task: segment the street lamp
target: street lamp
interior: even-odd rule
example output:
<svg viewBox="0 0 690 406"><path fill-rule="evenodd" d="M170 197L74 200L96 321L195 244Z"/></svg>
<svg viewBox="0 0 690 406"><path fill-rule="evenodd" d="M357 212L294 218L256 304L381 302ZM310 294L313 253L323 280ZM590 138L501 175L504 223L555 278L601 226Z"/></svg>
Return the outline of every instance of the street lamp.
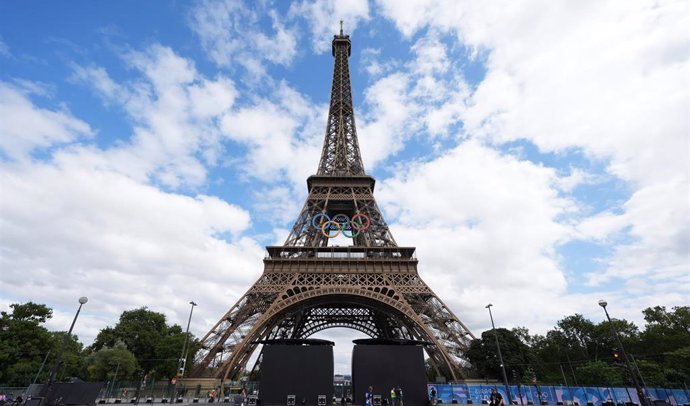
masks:
<svg viewBox="0 0 690 406"><path fill-rule="evenodd" d="M80 313L80 311L83 305L88 302L88 297L80 297L78 301L79 302L79 306L68 332L64 335L62 347L58 353L55 364L52 369L47 383L42 392L42 396L46 397L51 395L52 387L55 381L57 374L62 363L62 358L68 344L72 332L77 319Z"/></svg>
<svg viewBox="0 0 690 406"><path fill-rule="evenodd" d="M641 404L646 404L645 393L639 383L634 373L627 355L623 346L622 342L618 333L614 326L608 313L606 307L608 303L604 300L599 300L598 303L604 310L605 314L607 318L612 332L620 348L629 374L635 386Z"/></svg>
<svg viewBox="0 0 690 406"><path fill-rule="evenodd" d="M189 330L192 316L194 307L198 305L193 301L188 302L191 306L188 322L185 334L185 340L183 345L178 367L178 374L181 379L183 377L186 364L188 349Z"/></svg>
<svg viewBox="0 0 690 406"><path fill-rule="evenodd" d="M191 306L188 322L185 334L185 340L182 349L181 355L179 359L177 374L178 379L183 377L186 365L186 361L188 350L187 346L189 337L189 330L194 307L198 305L193 301L188 302ZM177 379L175 379L173 386L173 392L171 398L171 403L175 402Z"/></svg>
<svg viewBox="0 0 690 406"><path fill-rule="evenodd" d="M492 330L494 334L495 339L503 378L505 388L508 399L508 404L512 404L512 398L509 387L505 367L503 360L498 338L493 319L491 310L492 304L487 304L489 305L485 306L489 311L492 326Z"/></svg>

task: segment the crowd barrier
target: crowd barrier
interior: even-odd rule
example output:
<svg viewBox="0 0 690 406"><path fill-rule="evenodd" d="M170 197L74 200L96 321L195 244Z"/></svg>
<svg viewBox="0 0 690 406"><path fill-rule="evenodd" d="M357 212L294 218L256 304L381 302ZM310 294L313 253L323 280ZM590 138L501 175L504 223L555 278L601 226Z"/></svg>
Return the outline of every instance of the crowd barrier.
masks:
<svg viewBox="0 0 690 406"><path fill-rule="evenodd" d="M511 398L516 405L538 405L542 404L555 405L568 405L572 404L600 406L609 402L616 404L632 402L637 404L641 404L637 395L635 388L609 387L581 387L523 385L519 386L510 386ZM428 384L429 393L434 386L439 403L480 404L487 402L492 389L497 389L505 399L508 399L504 385L464 384ZM690 404L689 392L683 389L647 388L647 396L653 400L665 401L673 405L685 405Z"/></svg>

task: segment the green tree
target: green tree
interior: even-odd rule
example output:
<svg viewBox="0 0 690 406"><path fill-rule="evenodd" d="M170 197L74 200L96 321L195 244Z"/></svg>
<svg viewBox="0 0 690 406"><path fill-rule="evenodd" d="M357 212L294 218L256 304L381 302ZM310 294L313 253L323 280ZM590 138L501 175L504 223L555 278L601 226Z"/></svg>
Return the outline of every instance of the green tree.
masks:
<svg viewBox="0 0 690 406"><path fill-rule="evenodd" d="M532 351L535 357L532 362L534 372L537 376L540 382L547 383L563 383L560 367L564 364L567 369L568 361L573 358L579 359L585 351L579 341L569 340L561 330L550 330L543 336L538 335L533 337ZM526 383L528 383L530 377L527 377Z"/></svg>
<svg viewBox="0 0 690 406"><path fill-rule="evenodd" d="M106 347L112 347L119 341L123 342L129 351L133 353L140 367L147 373L153 371L159 376L174 376L185 336L179 325L167 326L165 314L151 311L145 307L141 308L127 311L122 313L117 324L113 327L108 327L100 331L91 347L94 352ZM189 359L193 359L198 347L197 341L192 338L190 342Z"/></svg>
<svg viewBox="0 0 690 406"><path fill-rule="evenodd" d="M59 373L56 378L59 382L70 377L76 377L82 379L86 379L85 359L83 348L83 344L78 341L78 337L73 334L68 338L63 354ZM56 360L55 356L62 350L64 339L66 332L50 332L52 345L51 352L50 363L46 364L46 377Z"/></svg>
<svg viewBox="0 0 690 406"><path fill-rule="evenodd" d="M99 332L92 347L96 351L104 347L112 347L119 341L124 342L129 350L134 354L137 360L143 369L148 371L154 368L156 364L156 347L161 339L166 334L167 328L165 315L149 310L145 307L137 309L123 312L114 328L107 327Z"/></svg>
<svg viewBox="0 0 690 406"><path fill-rule="evenodd" d="M667 352L671 352L684 347L690 347L690 306L674 307L671 312L667 311L665 307L661 306L652 307L648 308L643 311L644 318L646 322L645 329L641 334L639 347L640 355L648 357L654 357Z"/></svg>
<svg viewBox="0 0 690 406"><path fill-rule="evenodd" d="M481 334L481 339L472 340L470 347L466 354L472 364L475 368L480 377L495 379L502 379L502 374L499 361L494 333L491 329ZM507 373L510 380L512 376L512 370L516 370L516 375L522 376L526 367L530 364L531 358L531 349L521 339L521 334L524 339L524 330L511 331L504 328L497 328L496 331Z"/></svg>
<svg viewBox="0 0 690 406"><path fill-rule="evenodd" d="M613 349L622 350L611 329L613 324L628 355L635 358L641 375L650 386L665 385L679 385L690 380L690 306L674 307L671 312L661 306L644 309L643 313L647 324L641 333L637 326L623 319L614 319L610 322L602 317L600 323L595 323L578 314L568 316L557 322L555 328L550 330L544 335L530 335L526 328L518 327L509 332L503 328L498 330L509 380L519 379L524 383L529 383L533 372L541 384L563 384L563 374L571 384L622 385L629 380L627 370L622 364L616 364L613 359ZM482 334L481 338L472 342L467 353L477 376L497 379L501 378L493 334L489 331Z"/></svg>
<svg viewBox="0 0 690 406"><path fill-rule="evenodd" d="M96 381L106 381L115 379L120 380L126 380L135 379L139 366L133 353L127 349L126 345L122 342L118 340L113 347L104 347L90 355L87 360L88 379Z"/></svg>
<svg viewBox="0 0 690 406"><path fill-rule="evenodd" d="M557 322L557 326L560 331L559 337L557 339L561 341L561 345L566 346L575 354L579 354L579 358L588 359L596 350L597 345L596 334L596 325L579 314L566 317Z"/></svg>
<svg viewBox="0 0 690 406"><path fill-rule="evenodd" d="M647 386L654 387L663 387L667 385L667 382L663 366L657 363L652 361L640 360L636 360L635 364L639 370L639 372Z"/></svg>
<svg viewBox="0 0 690 406"><path fill-rule="evenodd" d="M595 324L581 315L575 314L558 321L556 327L545 334L532 336L523 328L513 329L518 338L530 347L528 360L532 370L540 382L547 384L564 384L563 374L570 383L579 382L578 376L591 372L598 375L587 378L588 382L600 380L602 372L599 368L600 364L589 365L573 377L573 370L575 366L600 361L605 365L613 366L612 353L615 348L619 347L611 331L611 326L607 320ZM635 325L625 320L612 319L612 323L619 333L626 349L633 348L639 341L639 332ZM532 378L523 374L522 381L526 384Z"/></svg>
<svg viewBox="0 0 690 406"><path fill-rule="evenodd" d="M44 358L49 351L54 351L55 341L53 336L42 324L52 317L52 310L44 305L30 302L23 304L10 304L11 312L0 311L0 382L13 386L22 386L30 384L38 371ZM51 364L48 362L45 369L50 369Z"/></svg>
<svg viewBox="0 0 690 406"><path fill-rule="evenodd" d="M575 370L579 385L602 386L600 385L611 386L620 386L624 384L624 376L622 367L612 365L602 361L592 361L577 367L577 369Z"/></svg>
<svg viewBox="0 0 690 406"><path fill-rule="evenodd" d="M690 346L680 348L674 351L668 352L664 354L664 371L665 379L669 384L679 386L687 382L690 382Z"/></svg>
<svg viewBox="0 0 690 406"><path fill-rule="evenodd" d="M178 366L178 362L185 339L185 335L180 326L174 324L169 330L167 335L163 337L156 349L157 357L160 361L156 369L159 375L166 376L173 376L176 372ZM186 372L188 372L192 366L192 362L196 353L200 347L199 341L195 339L190 335L188 343Z"/></svg>

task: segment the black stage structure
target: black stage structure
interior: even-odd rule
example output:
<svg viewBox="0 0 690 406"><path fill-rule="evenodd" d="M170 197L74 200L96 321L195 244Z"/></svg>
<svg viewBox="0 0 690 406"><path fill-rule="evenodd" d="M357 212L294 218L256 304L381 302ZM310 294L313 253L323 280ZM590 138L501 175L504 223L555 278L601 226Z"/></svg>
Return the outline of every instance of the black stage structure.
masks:
<svg viewBox="0 0 690 406"><path fill-rule="evenodd" d="M352 357L352 379L354 399L354 404L365 404L365 394L368 387L373 386L373 395L380 395L383 400L389 398L391 389L397 386L403 391L404 404L411 405L427 405L426 387L427 383L423 346L431 343L413 340L389 339L362 339L353 341L355 344Z"/></svg>
<svg viewBox="0 0 690 406"><path fill-rule="evenodd" d="M334 370L333 347L334 343L330 341L317 339L277 339L273 340L263 340L256 343L264 345L261 356L259 398L261 406L283 406L291 404L298 406L319 406L319 395L322 400L321 405L330 404L334 391L333 382Z"/></svg>

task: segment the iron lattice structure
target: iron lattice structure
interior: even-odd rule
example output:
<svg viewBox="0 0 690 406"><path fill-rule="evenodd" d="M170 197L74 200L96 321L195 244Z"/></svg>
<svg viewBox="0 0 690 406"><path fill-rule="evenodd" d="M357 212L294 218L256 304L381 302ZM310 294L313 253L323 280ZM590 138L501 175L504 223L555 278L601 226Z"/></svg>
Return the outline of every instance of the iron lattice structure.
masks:
<svg viewBox="0 0 690 406"><path fill-rule="evenodd" d="M237 379L245 369L260 340L287 338L306 338L327 328L344 327L360 331L374 338L419 340L431 343L425 349L437 374L455 380L462 378L462 367L468 365L464 355L473 336L468 329L419 277L414 247L398 247L373 197L375 179L365 174L357 139L348 62L351 51L350 37L341 33L333 38L332 49L335 60L329 114L323 150L317 174L307 180L309 195L284 245L267 247L263 274L258 280L202 339L202 350L197 353L192 376L213 376L223 379ZM345 247L327 245L334 233L341 232L351 237L352 245Z"/></svg>

